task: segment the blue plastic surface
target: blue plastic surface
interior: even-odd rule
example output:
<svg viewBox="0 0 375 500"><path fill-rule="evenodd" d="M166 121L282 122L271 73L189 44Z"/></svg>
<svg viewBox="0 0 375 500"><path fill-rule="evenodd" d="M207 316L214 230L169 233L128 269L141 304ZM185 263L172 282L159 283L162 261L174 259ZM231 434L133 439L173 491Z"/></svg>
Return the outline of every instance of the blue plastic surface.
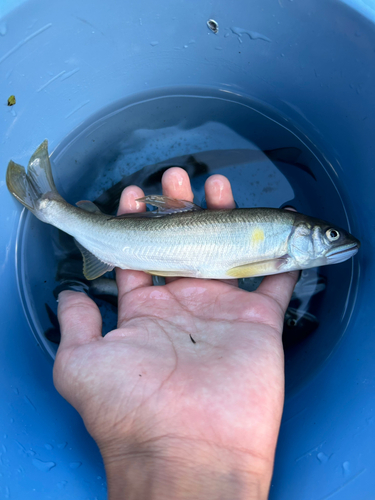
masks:
<svg viewBox="0 0 375 500"><path fill-rule="evenodd" d="M234 110L234 101L263 112L312 151L325 179L315 201L304 196L298 169L285 177L282 197L274 205L291 200L306 206L312 215L331 214L343 221L363 243L357 258L332 273L321 308L322 322L317 332L287 355L287 395L270 496L271 500L372 500L375 496L374 414L375 352L373 310L375 269L372 257L375 243L374 163L375 97L375 5L373 1L263 0L228 2L173 1L101 2L67 0L62 3L33 0L26 2L4 2L0 27L0 86L3 105L0 120L0 201L2 220L0 251L0 275L2 295L0 306L1 330L0 365L2 374L0 416L0 499L106 499L105 479L100 454L75 411L57 394L52 383L52 357L38 345L27 320L27 300L37 303L39 289L27 290L21 274L35 261L34 276L53 271L45 257L38 254L38 242L49 235L29 218L6 190L5 171L9 158L26 165L33 151L45 138L49 140L57 186L72 201L82 198L89 188L85 182L89 161L100 151L111 153L111 161L118 144L132 160L133 169L190 151L176 144L175 152L158 151L150 139L154 129L163 132L163 125L155 126L156 117L168 120L172 113L166 105L150 120L149 130L145 115L135 115L128 124L126 110L121 130L105 128L116 121L104 120L130 104L175 94L231 102L230 112L195 105L181 113L181 138L189 137L191 150L207 134L211 150L221 127L199 134L200 112L216 116L216 122L237 131L225 147L241 148L241 126L251 119ZM278 145L275 134L273 148L293 145L280 132ZM208 19L216 20L220 28L216 35L206 25ZM27 242L35 255L28 265ZM16 105L7 107L8 96L15 95ZM133 130L141 131L133 141L129 140Z"/></svg>

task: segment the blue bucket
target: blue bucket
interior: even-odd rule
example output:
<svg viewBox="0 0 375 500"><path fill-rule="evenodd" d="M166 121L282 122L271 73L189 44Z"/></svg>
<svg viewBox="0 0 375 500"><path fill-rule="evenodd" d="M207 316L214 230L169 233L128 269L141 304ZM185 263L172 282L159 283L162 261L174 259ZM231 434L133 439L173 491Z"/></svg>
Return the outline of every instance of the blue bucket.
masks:
<svg viewBox="0 0 375 500"><path fill-rule="evenodd" d="M180 161L189 167L196 201L204 204L204 180L216 170L230 177L237 206L295 206L298 210L348 228L363 244L356 259L310 273L307 278L324 280L325 290L309 305L317 321L313 333L286 346L286 398L270 495L271 500L371 500L375 497L374 412L375 348L373 319L374 242L375 128L375 5L373 1L263 0L229 2L118 2L66 1L60 4L43 0L3 1L0 12L0 70L3 107L0 150L2 231L0 275L2 284L1 319L1 365L3 376L0 413L0 498L26 499L106 499L105 475L100 453L74 409L59 396L52 383L52 365L57 346L45 336L57 307L53 294L62 259L69 257L70 248L55 229L39 222L12 198L5 185L5 169L10 158L25 166L36 147L47 137L58 191L72 204L80 199L100 199L107 190L127 179L142 185L149 195L160 187L160 170ZM110 329L115 313L103 305L106 326Z"/></svg>

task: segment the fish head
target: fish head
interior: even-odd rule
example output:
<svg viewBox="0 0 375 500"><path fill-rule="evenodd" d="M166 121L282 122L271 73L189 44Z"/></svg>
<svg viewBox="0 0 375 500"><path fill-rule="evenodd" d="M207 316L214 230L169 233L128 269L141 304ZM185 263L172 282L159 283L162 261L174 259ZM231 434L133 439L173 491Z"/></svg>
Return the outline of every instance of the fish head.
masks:
<svg viewBox="0 0 375 500"><path fill-rule="evenodd" d="M297 215L293 231L290 237L288 247L288 252L297 266L301 269L339 263L343 262L356 254L360 246L359 240L343 229L317 219L298 217Z"/></svg>

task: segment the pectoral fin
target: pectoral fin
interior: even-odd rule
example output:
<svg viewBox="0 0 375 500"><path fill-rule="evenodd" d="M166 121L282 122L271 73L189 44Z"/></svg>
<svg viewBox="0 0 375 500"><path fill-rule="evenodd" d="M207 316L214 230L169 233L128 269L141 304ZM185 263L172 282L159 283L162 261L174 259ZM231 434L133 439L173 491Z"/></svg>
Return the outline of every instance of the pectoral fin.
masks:
<svg viewBox="0 0 375 500"><path fill-rule="evenodd" d="M231 277L236 278L242 278L259 276L263 276L277 273L281 268L287 261L288 255L279 258L273 259L252 263L247 264L229 269L226 274Z"/></svg>
<svg viewBox="0 0 375 500"><path fill-rule="evenodd" d="M83 257L83 274L87 280L93 280L101 276L107 272L112 271L114 267L101 261L89 251L84 247L76 240L74 241L81 252Z"/></svg>

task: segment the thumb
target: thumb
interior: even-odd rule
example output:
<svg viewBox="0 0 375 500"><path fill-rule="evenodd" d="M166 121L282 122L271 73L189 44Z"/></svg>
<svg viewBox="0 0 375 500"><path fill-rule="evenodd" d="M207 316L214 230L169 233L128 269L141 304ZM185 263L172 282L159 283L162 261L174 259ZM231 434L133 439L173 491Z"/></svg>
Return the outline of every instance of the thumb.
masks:
<svg viewBox="0 0 375 500"><path fill-rule="evenodd" d="M97 306L85 293L72 291L62 291L58 297L58 319L60 324L61 334L61 339L59 351L68 348L88 343L93 341L98 340L102 337L102 320L100 312Z"/></svg>

